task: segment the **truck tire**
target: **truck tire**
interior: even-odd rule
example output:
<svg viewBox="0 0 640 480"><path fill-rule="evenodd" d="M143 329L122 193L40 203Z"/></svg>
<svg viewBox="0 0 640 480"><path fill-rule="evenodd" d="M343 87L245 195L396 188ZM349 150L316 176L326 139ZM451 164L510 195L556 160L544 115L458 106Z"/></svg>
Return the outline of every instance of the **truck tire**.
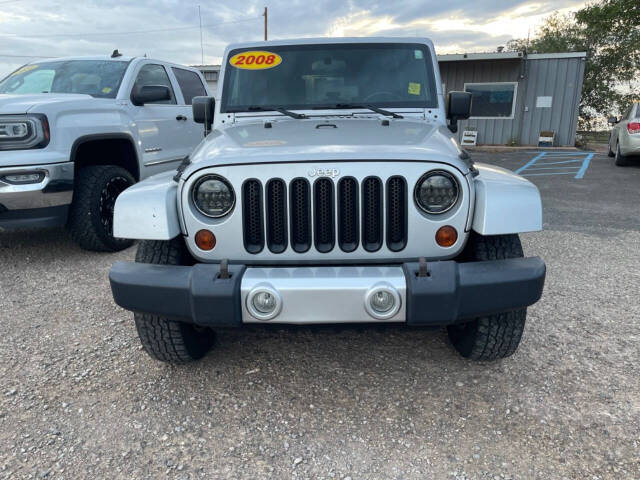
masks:
<svg viewBox="0 0 640 480"><path fill-rule="evenodd" d="M138 335L144 349L152 358L165 362L176 364L186 363L200 359L207 354L214 342L214 334L212 330L205 328L200 328L190 324L173 320L157 315L134 313L134 319ZM136 262L169 265L193 265L194 261L187 249L181 236L168 241L143 241L139 244L136 256Z"/></svg>
<svg viewBox="0 0 640 480"><path fill-rule="evenodd" d="M113 237L113 212L117 196L127 188L135 183L133 176L126 170L120 167L111 165L95 165L82 168L76 174L73 199L69 214L68 227L72 238L81 248L92 251L113 252L127 248L133 244L133 240Z"/></svg>
<svg viewBox="0 0 640 480"><path fill-rule="evenodd" d="M516 351L523 333L526 319L526 308L476 318L469 322L447 326L449 338L454 347L463 357L475 360L494 360L509 357ZM520 240L517 234L489 236L484 236L472 232L464 252L464 260L473 261L481 261L514 258L524 257Z"/></svg>
<svg viewBox="0 0 640 480"><path fill-rule="evenodd" d="M628 157L624 156L621 154L619 144L616 145L615 158L615 165L620 166L628 166L630 163Z"/></svg>

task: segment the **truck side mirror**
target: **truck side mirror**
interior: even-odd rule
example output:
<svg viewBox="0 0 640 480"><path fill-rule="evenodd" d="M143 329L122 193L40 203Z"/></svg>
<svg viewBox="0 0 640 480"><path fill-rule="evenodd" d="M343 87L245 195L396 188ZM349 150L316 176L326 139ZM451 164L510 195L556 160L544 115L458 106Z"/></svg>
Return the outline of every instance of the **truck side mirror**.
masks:
<svg viewBox="0 0 640 480"><path fill-rule="evenodd" d="M616 125L614 124L618 123L618 118L615 116L611 116L609 117L608 117L607 121L609 125Z"/></svg>
<svg viewBox="0 0 640 480"><path fill-rule="evenodd" d="M131 97L132 103L137 106L141 106L145 104L171 100L171 92L167 86L159 85L145 85L133 91Z"/></svg>
<svg viewBox="0 0 640 480"><path fill-rule="evenodd" d="M447 97L447 118L450 122L448 128L454 133L456 133L458 129L457 125L457 121L467 119L469 118L471 111L472 94L468 92L458 91L451 91Z"/></svg>
<svg viewBox="0 0 640 480"><path fill-rule="evenodd" d="M205 137L210 130L213 123L215 108L215 97L197 96L192 99L192 104L193 118L195 122L203 124L205 128Z"/></svg>

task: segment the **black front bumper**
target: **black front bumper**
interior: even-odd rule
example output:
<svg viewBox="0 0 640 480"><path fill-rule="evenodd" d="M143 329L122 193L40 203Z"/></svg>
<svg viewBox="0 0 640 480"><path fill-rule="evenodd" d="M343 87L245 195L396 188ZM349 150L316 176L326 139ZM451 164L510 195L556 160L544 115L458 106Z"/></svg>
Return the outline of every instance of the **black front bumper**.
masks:
<svg viewBox="0 0 640 480"><path fill-rule="evenodd" d="M419 263L404 263L402 267L406 282L406 324L411 325L446 325L478 317L526 307L538 301L543 291L546 268L544 262L538 257L466 263L451 261L428 262L426 272L420 273ZM111 269L109 276L114 299L118 305L130 311L153 314L204 326L242 326L241 284L246 265L233 264L228 266L229 275L220 275L220 264L197 264L193 266L177 266L116 262Z"/></svg>

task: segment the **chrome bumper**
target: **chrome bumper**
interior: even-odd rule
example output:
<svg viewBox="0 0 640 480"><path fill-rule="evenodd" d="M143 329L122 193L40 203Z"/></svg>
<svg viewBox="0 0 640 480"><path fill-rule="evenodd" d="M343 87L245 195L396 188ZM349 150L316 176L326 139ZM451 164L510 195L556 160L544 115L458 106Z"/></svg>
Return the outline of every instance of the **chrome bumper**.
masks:
<svg viewBox="0 0 640 480"><path fill-rule="evenodd" d="M28 227L41 227L58 226L66 223L68 208L72 201L73 192L74 170L74 162L65 162L52 164L12 167L0 167L0 228L10 229ZM43 175L42 180L35 183L23 184L15 184L4 179L5 175L39 173Z"/></svg>
<svg viewBox="0 0 640 480"><path fill-rule="evenodd" d="M409 325L446 325L485 315L526 307L536 302L542 294L546 270L544 262L537 257L481 262L460 263L453 261L431 261L423 269L418 263L384 266L342 266L269 268L229 265L227 275L219 264L197 264L192 267L116 262L109 274L114 301L123 308L136 312L155 314L205 326L240 326L247 323L279 323L296 324L386 322L403 322ZM266 290L273 294L279 304L271 318L260 317L251 306L251 300L258 292ZM378 315L370 309L371 296L381 288L395 296L397 308L388 316Z"/></svg>
<svg viewBox="0 0 640 480"><path fill-rule="evenodd" d="M52 207L70 204L72 199L74 174L74 162L65 162L56 164L14 167L0 167L0 204L7 210L19 210ZM23 184L12 184L2 179L5 175L36 172L44 174L43 178L39 183Z"/></svg>

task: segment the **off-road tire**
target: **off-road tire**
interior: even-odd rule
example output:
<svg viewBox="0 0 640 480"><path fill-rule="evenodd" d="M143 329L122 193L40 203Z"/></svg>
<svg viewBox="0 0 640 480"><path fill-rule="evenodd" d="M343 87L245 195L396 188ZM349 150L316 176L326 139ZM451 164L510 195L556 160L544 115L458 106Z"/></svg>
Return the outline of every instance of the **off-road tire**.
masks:
<svg viewBox="0 0 640 480"><path fill-rule="evenodd" d="M523 333L526 319L526 308L513 311L476 318L469 322L447 326L449 338L454 347L463 357L475 360L494 360L509 357L517 350ZM485 236L472 232L463 255L465 261L483 261L524 257L523 251L518 235L514 234L507 235Z"/></svg>
<svg viewBox="0 0 640 480"><path fill-rule="evenodd" d="M120 167L111 165L98 165L84 167L77 172L74 184L74 192L67 225L72 238L81 248L92 251L113 252L127 248L133 244L133 240L113 237L113 208L115 204L115 199L122 191L135 183L133 176L126 170Z"/></svg>
<svg viewBox="0 0 640 480"><path fill-rule="evenodd" d="M205 356L211 348L214 342L214 332L209 329L196 327L190 324L173 320L157 315L135 313L134 318L138 335L144 349L152 358L165 362L176 364L192 362ZM136 256L136 262L167 265L194 265L194 260L188 251L181 235L172 240L166 241L143 241L139 244Z"/></svg>
<svg viewBox="0 0 640 480"><path fill-rule="evenodd" d="M619 144L616 145L615 158L615 165L620 166L626 166L630 165L631 162L629 161L628 157L621 154Z"/></svg>

